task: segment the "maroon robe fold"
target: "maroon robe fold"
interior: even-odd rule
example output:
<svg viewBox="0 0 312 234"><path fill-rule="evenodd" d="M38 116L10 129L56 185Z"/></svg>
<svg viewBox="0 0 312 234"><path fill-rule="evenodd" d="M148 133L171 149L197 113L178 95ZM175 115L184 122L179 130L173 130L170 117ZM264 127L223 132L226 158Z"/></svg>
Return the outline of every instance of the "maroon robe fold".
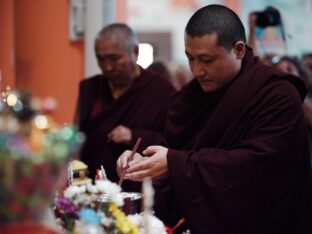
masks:
<svg viewBox="0 0 312 234"><path fill-rule="evenodd" d="M161 140L165 122L169 97L174 90L171 84L167 81L145 70L141 69L140 76L135 79L131 87L118 99L114 100L105 77L100 75L81 81L80 86L80 92L77 111L80 130L86 135L86 141L82 148L80 155L81 160L87 164L91 178L94 179L95 172L102 164L106 171L108 179L114 182L118 182L119 178L116 172L116 162L119 156L126 150L131 150L138 137L142 138L138 153L148 146L158 144ZM108 142L107 134L118 125L123 125L131 129L132 133L132 141L129 145L121 144L116 144L112 142ZM124 191L141 191L140 183L128 181L124 181L123 185Z"/></svg>
<svg viewBox="0 0 312 234"><path fill-rule="evenodd" d="M168 186L163 181L162 187L158 184L157 193L156 214L172 225L168 212L172 211L176 201L175 211L179 211L181 216L185 218L188 226L192 233L214 234L218 233L281 234L296 233L301 234L312 233L311 198L311 171L308 153L307 134L302 109L302 102L306 94L304 82L298 78L264 65L254 57L252 51L248 47L240 74L231 83L214 93L204 93L196 80L192 81L180 91L173 96L168 115L164 137L169 150L167 155L169 171ZM167 207L171 211L164 212ZM167 204L162 202L167 199Z"/></svg>

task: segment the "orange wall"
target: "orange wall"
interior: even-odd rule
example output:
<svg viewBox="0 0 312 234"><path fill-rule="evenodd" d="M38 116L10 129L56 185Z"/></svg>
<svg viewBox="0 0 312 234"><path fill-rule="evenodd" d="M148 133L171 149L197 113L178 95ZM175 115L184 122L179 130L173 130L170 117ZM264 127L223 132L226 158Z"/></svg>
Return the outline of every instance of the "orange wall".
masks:
<svg viewBox="0 0 312 234"><path fill-rule="evenodd" d="M234 11L235 11L236 14L240 15L241 11L242 0L225 0L223 1L224 5L225 5Z"/></svg>
<svg viewBox="0 0 312 234"><path fill-rule="evenodd" d="M0 60L0 69L2 72L2 79L3 77L2 86L2 90L6 86L14 87L14 79L15 75L14 68L14 24L13 20L14 16L14 2L11 0L1 0L0 3Z"/></svg>
<svg viewBox="0 0 312 234"><path fill-rule="evenodd" d="M79 42L70 42L68 34L68 1L60 0L15 0L15 37L16 59L16 81L18 88L27 88L32 92L33 96L44 97L54 97L58 104L54 116L55 120L60 123L67 122L72 122L73 118L77 95L78 87L78 82L82 79L83 73L83 43Z"/></svg>

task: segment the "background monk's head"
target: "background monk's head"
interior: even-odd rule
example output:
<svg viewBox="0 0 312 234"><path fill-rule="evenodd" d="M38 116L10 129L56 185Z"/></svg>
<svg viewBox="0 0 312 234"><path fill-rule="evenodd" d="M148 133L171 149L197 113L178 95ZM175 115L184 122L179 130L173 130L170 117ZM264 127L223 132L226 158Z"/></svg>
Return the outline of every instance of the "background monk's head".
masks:
<svg viewBox="0 0 312 234"><path fill-rule="evenodd" d="M138 75L139 69L136 63L138 56L138 41L137 37L134 33L130 27L125 24L119 23L115 23L107 26L102 29L98 34L95 40L95 53L97 58L98 64L101 69L104 76L109 82L112 87L118 89L122 89L126 88L131 85L134 78Z"/></svg>
<svg viewBox="0 0 312 234"><path fill-rule="evenodd" d="M246 48L245 47L246 39L244 26L238 16L231 10L225 6L217 5L208 5L195 12L187 24L185 30L185 52L189 62L190 68L194 76L198 81L204 92L214 92L227 84L237 76L241 68L242 60L244 57Z"/></svg>

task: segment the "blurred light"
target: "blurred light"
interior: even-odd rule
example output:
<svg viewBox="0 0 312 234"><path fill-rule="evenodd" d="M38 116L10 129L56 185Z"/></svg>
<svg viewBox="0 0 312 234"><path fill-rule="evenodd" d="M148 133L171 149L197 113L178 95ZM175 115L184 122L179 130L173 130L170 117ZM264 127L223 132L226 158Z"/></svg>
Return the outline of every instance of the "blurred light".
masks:
<svg viewBox="0 0 312 234"><path fill-rule="evenodd" d="M21 111L23 108L23 104L19 99L13 107L13 110L17 112Z"/></svg>
<svg viewBox="0 0 312 234"><path fill-rule="evenodd" d="M147 43L140 43L139 46L139 53L137 63L138 64L144 68L147 68L153 61L153 52L154 50L152 45Z"/></svg>
<svg viewBox="0 0 312 234"><path fill-rule="evenodd" d="M65 127L63 128L62 128L60 133L62 138L62 139L66 140L70 140L70 139L73 135L74 133L70 127Z"/></svg>
<svg viewBox="0 0 312 234"><path fill-rule="evenodd" d="M1 101L0 99L0 113L3 109L4 111L5 106L5 102L3 100Z"/></svg>
<svg viewBox="0 0 312 234"><path fill-rule="evenodd" d="M46 116L42 115L37 115L35 118L34 122L36 127L39 129L46 129L48 126L48 120Z"/></svg>
<svg viewBox="0 0 312 234"><path fill-rule="evenodd" d="M40 98L36 97L32 97L30 105L32 107L30 108L36 111L40 111L42 107L42 100Z"/></svg>
<svg viewBox="0 0 312 234"><path fill-rule="evenodd" d="M11 133L15 134L19 129L20 128L19 123L17 119L12 117L9 117L7 121L7 130Z"/></svg>
<svg viewBox="0 0 312 234"><path fill-rule="evenodd" d="M78 132L76 136L76 141L79 143L83 143L84 142L86 138L84 134L80 132Z"/></svg>
<svg viewBox="0 0 312 234"><path fill-rule="evenodd" d="M7 98L7 103L9 106L13 106L17 103L18 99L16 94L12 93L10 93Z"/></svg>
<svg viewBox="0 0 312 234"><path fill-rule="evenodd" d="M278 64L279 63L281 59L280 56L277 55L275 56L271 59L273 65L274 64Z"/></svg>
<svg viewBox="0 0 312 234"><path fill-rule="evenodd" d="M55 144L53 147L53 149L52 149L55 155L56 156L60 156L58 157L62 156L67 155L69 150L67 145L64 143L57 143L59 144Z"/></svg>
<svg viewBox="0 0 312 234"><path fill-rule="evenodd" d="M56 109L57 103L55 99L51 97L48 97L44 99L43 102L43 109L47 111L52 111Z"/></svg>

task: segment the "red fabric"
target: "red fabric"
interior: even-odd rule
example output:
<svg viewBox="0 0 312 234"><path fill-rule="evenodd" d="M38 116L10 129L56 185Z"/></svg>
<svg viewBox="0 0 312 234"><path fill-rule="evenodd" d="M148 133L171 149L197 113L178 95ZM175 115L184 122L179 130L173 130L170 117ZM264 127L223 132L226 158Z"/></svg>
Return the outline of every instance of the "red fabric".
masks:
<svg viewBox="0 0 312 234"><path fill-rule="evenodd" d="M165 225L165 229L168 234L173 234L173 233L172 229L166 226Z"/></svg>
<svg viewBox="0 0 312 234"><path fill-rule="evenodd" d="M102 108L101 101L100 99L96 99L93 105L92 110L90 116L91 119L95 118L101 111Z"/></svg>
<svg viewBox="0 0 312 234"><path fill-rule="evenodd" d="M3 234L63 234L63 232L54 230L51 229L42 225L29 223L27 224L23 224L8 226L0 226L0 233Z"/></svg>
<svg viewBox="0 0 312 234"><path fill-rule="evenodd" d="M167 204L157 205L161 208L160 214L164 214L163 209L170 207L176 202L177 209L172 209L165 212L180 211L180 216L185 217L192 233L229 233L236 234L251 233L255 234L266 233L312 233L311 198L312 200L310 166L306 136L306 130L301 105L306 93L303 81L298 78L278 71L262 64L253 56L252 51L248 49L241 72L237 78L227 87L213 94L203 93L197 81L193 81L180 92L176 93L170 106L166 127L165 138L167 144L170 149L168 153L169 180L166 189L159 187L157 193L168 199ZM173 193L173 198L168 201L169 194ZM161 188L166 192L166 197L162 192ZM169 214L164 219L170 219Z"/></svg>

